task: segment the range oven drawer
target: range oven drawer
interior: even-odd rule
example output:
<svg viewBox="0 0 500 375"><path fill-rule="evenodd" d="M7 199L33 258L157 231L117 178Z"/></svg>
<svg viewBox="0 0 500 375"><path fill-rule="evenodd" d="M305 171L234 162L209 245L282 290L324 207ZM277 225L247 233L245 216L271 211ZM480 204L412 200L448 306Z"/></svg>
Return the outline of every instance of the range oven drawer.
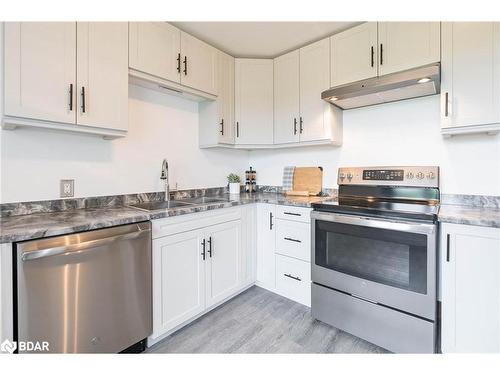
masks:
<svg viewBox="0 0 500 375"><path fill-rule="evenodd" d="M289 257L276 254L276 289L277 293L302 304L310 307L311 295L310 263Z"/></svg>
<svg viewBox="0 0 500 375"><path fill-rule="evenodd" d="M313 283L312 288L311 312L314 318L324 322L396 353L435 353L435 323L422 319L360 299L351 296Z"/></svg>

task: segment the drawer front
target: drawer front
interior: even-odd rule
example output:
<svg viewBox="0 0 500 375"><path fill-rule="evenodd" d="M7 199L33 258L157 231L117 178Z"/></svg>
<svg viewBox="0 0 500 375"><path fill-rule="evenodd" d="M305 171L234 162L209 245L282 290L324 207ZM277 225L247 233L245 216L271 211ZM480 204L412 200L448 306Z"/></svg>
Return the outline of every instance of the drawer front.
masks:
<svg viewBox="0 0 500 375"><path fill-rule="evenodd" d="M276 292L281 295L307 306L310 306L311 300L310 263L296 259L276 254Z"/></svg>
<svg viewBox="0 0 500 375"><path fill-rule="evenodd" d="M277 205L276 210L276 217L280 219L290 220L294 221L305 222L310 223L310 213L312 210L311 208Z"/></svg>
<svg viewBox="0 0 500 375"><path fill-rule="evenodd" d="M284 255L300 259L305 261L310 262L311 244L310 224L308 223L296 222L287 220L277 219L276 222L276 248L275 252Z"/></svg>

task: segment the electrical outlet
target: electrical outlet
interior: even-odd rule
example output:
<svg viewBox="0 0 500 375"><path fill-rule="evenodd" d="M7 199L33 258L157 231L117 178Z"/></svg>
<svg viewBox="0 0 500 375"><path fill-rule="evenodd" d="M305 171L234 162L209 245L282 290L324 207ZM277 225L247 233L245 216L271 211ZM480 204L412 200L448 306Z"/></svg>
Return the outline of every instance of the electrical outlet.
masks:
<svg viewBox="0 0 500 375"><path fill-rule="evenodd" d="M74 195L74 180L72 179L63 179L65 180L60 180L60 196L61 198L68 197L73 197Z"/></svg>

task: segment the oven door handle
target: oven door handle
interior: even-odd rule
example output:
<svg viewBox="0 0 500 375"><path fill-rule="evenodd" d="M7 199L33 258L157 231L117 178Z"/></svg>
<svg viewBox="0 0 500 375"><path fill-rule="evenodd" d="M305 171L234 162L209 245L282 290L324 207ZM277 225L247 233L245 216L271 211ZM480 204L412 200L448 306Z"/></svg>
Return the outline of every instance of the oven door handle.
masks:
<svg viewBox="0 0 500 375"><path fill-rule="evenodd" d="M436 230L436 224L419 223L401 220L396 221L392 220L381 219L363 216L359 216L343 215L331 213L327 213L316 211L312 211L311 216L313 220L325 221L353 225L400 231L425 234L434 234Z"/></svg>

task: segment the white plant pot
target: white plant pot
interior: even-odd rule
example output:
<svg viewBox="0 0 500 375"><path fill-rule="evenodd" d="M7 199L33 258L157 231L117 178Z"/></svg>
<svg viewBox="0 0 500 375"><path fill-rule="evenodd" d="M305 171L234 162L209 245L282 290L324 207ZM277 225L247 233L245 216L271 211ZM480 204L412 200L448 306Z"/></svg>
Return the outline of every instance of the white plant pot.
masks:
<svg viewBox="0 0 500 375"><path fill-rule="evenodd" d="M240 183L229 183L229 193L232 194L240 194Z"/></svg>

